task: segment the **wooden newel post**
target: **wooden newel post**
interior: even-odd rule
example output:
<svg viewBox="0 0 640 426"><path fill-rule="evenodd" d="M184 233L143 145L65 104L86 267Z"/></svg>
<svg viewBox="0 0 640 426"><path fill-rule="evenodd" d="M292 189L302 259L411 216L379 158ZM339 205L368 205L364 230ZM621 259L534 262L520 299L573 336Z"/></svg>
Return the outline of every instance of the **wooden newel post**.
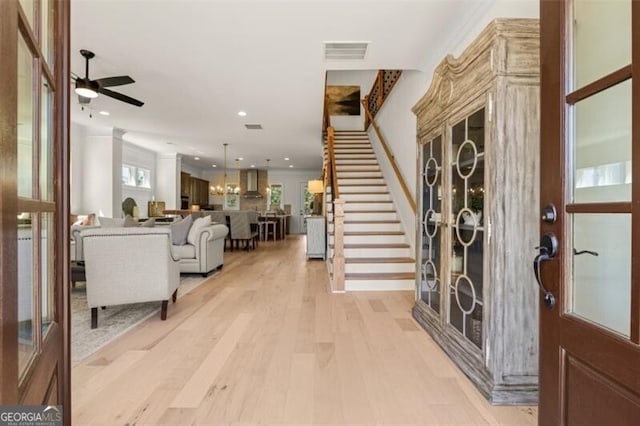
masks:
<svg viewBox="0 0 640 426"><path fill-rule="evenodd" d="M334 202L334 241L333 264L333 291L341 292L345 290L345 269L344 246L344 201L337 198Z"/></svg>

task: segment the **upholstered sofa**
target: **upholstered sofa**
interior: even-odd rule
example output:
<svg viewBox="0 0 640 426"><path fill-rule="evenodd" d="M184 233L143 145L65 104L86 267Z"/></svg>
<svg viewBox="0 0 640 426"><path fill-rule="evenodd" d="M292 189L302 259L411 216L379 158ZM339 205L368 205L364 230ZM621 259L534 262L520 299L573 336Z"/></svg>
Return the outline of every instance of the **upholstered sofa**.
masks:
<svg viewBox="0 0 640 426"><path fill-rule="evenodd" d="M213 224L197 229L194 240L195 244L173 245L173 250L180 258L180 273L200 273L204 276L206 276L216 269L221 269L223 266L223 259L225 242L225 238L229 231L226 225L218 224Z"/></svg>
<svg viewBox="0 0 640 426"><path fill-rule="evenodd" d="M162 302L161 320L166 320L168 301L171 297L175 303L180 277L179 259L172 254L171 231L167 228L132 228L94 228L83 230L80 235L83 242L87 288L87 301L92 313L91 327L96 329L98 320L98 307L157 301Z"/></svg>
<svg viewBox="0 0 640 426"><path fill-rule="evenodd" d="M221 269L223 265L223 259L225 242L225 238L229 231L226 225L218 224L213 224L196 229L193 240L194 244L173 245L172 249L175 256L180 258L179 264L181 273L199 273L206 276L216 269ZM80 226L74 225L71 230L71 235L75 245L72 257L77 261L85 260L82 233L86 230L100 228L97 226ZM161 227L145 229L171 229L167 226ZM138 229L136 228L103 228L106 229Z"/></svg>

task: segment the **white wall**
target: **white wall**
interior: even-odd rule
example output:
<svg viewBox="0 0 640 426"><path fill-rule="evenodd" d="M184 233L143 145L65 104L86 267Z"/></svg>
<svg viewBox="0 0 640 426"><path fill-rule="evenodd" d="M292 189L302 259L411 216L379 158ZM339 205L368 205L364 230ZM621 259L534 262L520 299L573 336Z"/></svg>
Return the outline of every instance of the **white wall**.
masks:
<svg viewBox="0 0 640 426"><path fill-rule="evenodd" d="M183 162L182 164L181 162L181 171L187 173L188 173L193 177L205 179L207 179L202 176L207 172L202 169L192 166Z"/></svg>
<svg viewBox="0 0 640 426"><path fill-rule="evenodd" d="M87 135L86 128L75 123L71 123L70 130L70 212L73 214L86 214L91 212L83 210L84 182L84 148L86 143Z"/></svg>
<svg viewBox="0 0 640 426"><path fill-rule="evenodd" d="M539 2L535 0L497 0L489 7L478 11L478 15L456 27L452 27L447 43L440 46L434 46L429 55L425 52L424 71L405 71L378 113L375 119L391 151L414 200L416 192L416 118L411 109L426 92L432 79L433 71L448 53L458 56L471 43L490 21L498 17L530 17L537 18L539 14ZM411 246L415 248L415 217L388 162L383 159L384 155L378 143L372 127L369 127L369 134L394 200L402 223L411 241Z"/></svg>
<svg viewBox="0 0 640 426"><path fill-rule="evenodd" d="M83 180L81 211L88 213L95 213L102 216L113 217L113 149L112 136L87 136L84 141L83 170L81 176L77 177ZM72 181L71 186L75 183Z"/></svg>
<svg viewBox="0 0 640 426"><path fill-rule="evenodd" d="M156 157L155 197L155 201L165 201L165 209L175 209L180 208L180 184L181 156L175 153L169 154L164 154L158 153Z"/></svg>
<svg viewBox="0 0 640 426"><path fill-rule="evenodd" d="M362 99L370 90L378 71L376 70L361 70L357 71L327 71L327 85L335 85L360 86L360 98ZM360 104L360 115L356 116L330 116L331 124L336 130L362 130L364 125L364 110Z"/></svg>

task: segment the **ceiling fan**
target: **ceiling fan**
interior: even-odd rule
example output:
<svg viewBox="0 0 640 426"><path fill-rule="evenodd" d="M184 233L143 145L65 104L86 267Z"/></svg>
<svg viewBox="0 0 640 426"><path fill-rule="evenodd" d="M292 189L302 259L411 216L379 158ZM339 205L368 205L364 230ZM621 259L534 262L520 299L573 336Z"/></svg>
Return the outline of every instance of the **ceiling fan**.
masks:
<svg viewBox="0 0 640 426"><path fill-rule="evenodd" d="M79 103L83 105L88 104L92 98L96 98L98 94L102 94L132 105L140 107L145 103L123 94L107 89L109 87L130 84L136 82L129 76L119 76L102 78L94 80L89 79L89 61L96 55L92 52L81 48L80 52L86 61L85 75L84 79L72 73L72 77L75 81L75 91L79 98Z"/></svg>

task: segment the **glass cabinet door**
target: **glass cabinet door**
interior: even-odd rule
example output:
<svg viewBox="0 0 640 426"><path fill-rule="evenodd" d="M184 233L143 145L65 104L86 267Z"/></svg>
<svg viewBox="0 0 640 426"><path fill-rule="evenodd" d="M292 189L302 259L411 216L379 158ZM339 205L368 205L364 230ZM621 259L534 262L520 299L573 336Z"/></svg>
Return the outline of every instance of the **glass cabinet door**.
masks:
<svg viewBox="0 0 640 426"><path fill-rule="evenodd" d="M441 270L440 252L442 233L441 229L443 224L442 217L442 136L439 135L422 146L422 177L421 181L422 193L421 258L419 296L421 300L436 312L440 313L441 281L439 274Z"/></svg>
<svg viewBox="0 0 640 426"><path fill-rule="evenodd" d="M448 322L466 338L479 348L482 348L483 295L484 231L483 223L485 182L484 178L485 126L485 112L483 108L465 118L451 128L451 161L449 169L451 176L451 249L449 286L448 293Z"/></svg>

